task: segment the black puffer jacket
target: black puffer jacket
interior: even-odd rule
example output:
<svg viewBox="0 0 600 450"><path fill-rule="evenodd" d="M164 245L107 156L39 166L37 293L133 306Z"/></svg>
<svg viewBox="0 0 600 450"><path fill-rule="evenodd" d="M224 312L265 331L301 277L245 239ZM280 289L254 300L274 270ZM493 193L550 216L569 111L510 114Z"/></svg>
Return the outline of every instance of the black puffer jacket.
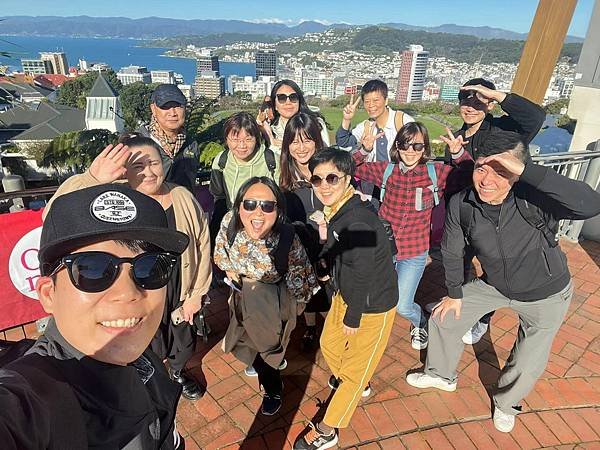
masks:
<svg viewBox="0 0 600 450"><path fill-rule="evenodd" d="M562 290L571 281L566 258L559 246L551 247L542 232L527 222L517 208L514 195L525 196L530 204L540 210L550 229L561 219L587 219L600 213L600 195L585 183L573 180L558 174L551 168L528 163L522 175L500 207L500 214L497 226L485 211L484 206L471 187L452 197L448 204L444 235L441 248L449 297L461 299L464 276L463 258L465 246L465 232L460 217L461 203L468 202L472 211L468 240L481 264L484 274L483 279L508 298L523 301L533 301L543 299Z"/></svg>

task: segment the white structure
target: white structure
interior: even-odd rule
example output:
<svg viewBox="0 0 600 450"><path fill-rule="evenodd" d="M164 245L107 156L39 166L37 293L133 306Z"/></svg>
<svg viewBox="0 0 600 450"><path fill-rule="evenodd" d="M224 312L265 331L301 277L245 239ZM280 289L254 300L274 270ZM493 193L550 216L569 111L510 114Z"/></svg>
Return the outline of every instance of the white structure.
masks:
<svg viewBox="0 0 600 450"><path fill-rule="evenodd" d="M247 92L253 100L262 99L264 96L269 95L275 82L275 77L265 76L261 76L258 80L254 80L254 77L250 76L241 77L239 76L230 76L228 81L230 88L230 93L233 94L241 92Z"/></svg>
<svg viewBox="0 0 600 450"><path fill-rule="evenodd" d="M302 89L305 95L310 96L310 95L322 98L335 98L335 92L334 79L331 74L314 72L302 71Z"/></svg>
<svg viewBox="0 0 600 450"><path fill-rule="evenodd" d="M397 103L408 103L422 100L426 73L429 56L429 52L425 51L421 45L410 45L408 50L405 50L402 54L402 61L398 81L398 86L395 98Z"/></svg>
<svg viewBox="0 0 600 450"><path fill-rule="evenodd" d="M176 81L174 71L168 70L154 70L150 72L151 76L151 83L168 84L176 84Z"/></svg>
<svg viewBox="0 0 600 450"><path fill-rule="evenodd" d="M52 65L54 74L69 75L69 67L66 55L64 52L41 52L40 55L42 61L50 61Z"/></svg>
<svg viewBox="0 0 600 450"><path fill-rule="evenodd" d="M151 75L148 71L146 67L140 66L131 65L131 66L121 68L116 77L120 80L123 85L131 84L139 81L145 84L151 84Z"/></svg>
<svg viewBox="0 0 600 450"><path fill-rule="evenodd" d="M86 111L85 117L86 129L90 130L95 129L105 129L114 132L122 132L124 129L124 123L118 95L100 72L87 98Z"/></svg>
<svg viewBox="0 0 600 450"><path fill-rule="evenodd" d="M564 78L559 81L558 86L558 87L560 91L560 97L563 98L568 98L570 97L573 90L574 84L574 79L572 78Z"/></svg>
<svg viewBox="0 0 600 450"><path fill-rule="evenodd" d="M224 77L218 75L218 73L214 71L203 71L200 75L196 77L194 88L196 95L210 99L214 99L223 96L225 92L225 82Z"/></svg>
<svg viewBox="0 0 600 450"><path fill-rule="evenodd" d="M195 91L193 85L185 84L179 84L178 87L184 95L188 101L194 98L195 96Z"/></svg>
<svg viewBox="0 0 600 450"><path fill-rule="evenodd" d="M79 59L78 65L80 70L84 72L87 72L89 69L88 62L84 59Z"/></svg>

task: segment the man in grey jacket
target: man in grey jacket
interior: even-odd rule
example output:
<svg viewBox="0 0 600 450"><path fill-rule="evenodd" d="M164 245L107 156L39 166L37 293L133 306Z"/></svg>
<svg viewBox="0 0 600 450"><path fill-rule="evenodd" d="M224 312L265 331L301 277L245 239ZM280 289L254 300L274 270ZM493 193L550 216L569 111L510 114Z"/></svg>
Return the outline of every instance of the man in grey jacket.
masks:
<svg viewBox="0 0 600 450"><path fill-rule="evenodd" d="M462 335L483 315L503 307L511 308L519 314L520 325L516 342L498 381L497 391L494 395L494 425L499 431L510 432L514 426L515 416L520 410L519 403L531 390L545 369L554 337L561 325L574 291L566 259L554 237L560 219L582 220L600 214L600 194L586 184L557 174L552 168L536 165L528 158L525 144L517 133L500 131L489 135L480 145L473 175L473 186L453 196L448 205L442 249L448 295L435 307L429 323L429 348L424 372L409 373L406 382L418 388L433 387L447 391L456 390L457 373L456 369L463 350ZM473 248L483 270L483 276L464 285L463 256L467 242Z"/></svg>

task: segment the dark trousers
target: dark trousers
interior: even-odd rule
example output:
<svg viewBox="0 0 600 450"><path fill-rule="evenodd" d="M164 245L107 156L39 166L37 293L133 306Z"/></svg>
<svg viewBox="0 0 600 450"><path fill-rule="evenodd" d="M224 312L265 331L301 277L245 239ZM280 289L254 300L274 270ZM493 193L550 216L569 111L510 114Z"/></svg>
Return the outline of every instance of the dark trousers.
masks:
<svg viewBox="0 0 600 450"><path fill-rule="evenodd" d="M281 395L283 386L279 369L275 369L266 363L258 353L252 365L258 375L259 382L263 387L266 393L270 395Z"/></svg>

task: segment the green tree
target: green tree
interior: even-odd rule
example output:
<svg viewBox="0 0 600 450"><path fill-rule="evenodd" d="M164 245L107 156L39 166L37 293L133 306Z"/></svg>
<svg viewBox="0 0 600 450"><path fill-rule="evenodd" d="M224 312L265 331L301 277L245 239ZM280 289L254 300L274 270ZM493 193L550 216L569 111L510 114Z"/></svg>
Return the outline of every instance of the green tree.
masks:
<svg viewBox="0 0 600 450"><path fill-rule="evenodd" d="M80 109L84 109L86 105L86 98L98 76L99 72L93 71L64 83L59 90L58 99L58 103ZM103 75L110 85L118 92L123 88L122 84L118 79L115 72L111 70L103 72Z"/></svg>
<svg viewBox="0 0 600 450"><path fill-rule="evenodd" d="M152 93L158 84L145 84L141 82L136 82L123 87L120 92L120 99L123 115L125 122L125 128L129 131L134 131L137 127L139 122L146 123L150 123L151 113L150 106Z"/></svg>
<svg viewBox="0 0 600 450"><path fill-rule="evenodd" d="M188 102L186 110L186 118L185 127L188 137L198 142L206 142L209 140L200 139L200 135L204 129L206 125L210 120L211 114L215 112L215 107L218 103L218 99L209 100L203 97L199 97Z"/></svg>
<svg viewBox="0 0 600 450"><path fill-rule="evenodd" d="M208 142L203 146L202 151L199 158L199 161L202 166L207 169L211 167L214 159L219 153L225 149L221 143L217 142Z"/></svg>
<svg viewBox="0 0 600 450"><path fill-rule="evenodd" d="M561 114L561 110L569 105L569 99L560 99L556 101L551 103L550 103L544 107L545 110L547 114Z"/></svg>
<svg viewBox="0 0 600 450"><path fill-rule="evenodd" d="M88 168L93 160L107 145L116 143L118 137L116 134L104 129L99 129L95 130L86 130L63 133L52 141L48 146L32 155L37 160L37 164L41 167L51 167L56 170L68 168L74 173L78 173L82 172Z"/></svg>

